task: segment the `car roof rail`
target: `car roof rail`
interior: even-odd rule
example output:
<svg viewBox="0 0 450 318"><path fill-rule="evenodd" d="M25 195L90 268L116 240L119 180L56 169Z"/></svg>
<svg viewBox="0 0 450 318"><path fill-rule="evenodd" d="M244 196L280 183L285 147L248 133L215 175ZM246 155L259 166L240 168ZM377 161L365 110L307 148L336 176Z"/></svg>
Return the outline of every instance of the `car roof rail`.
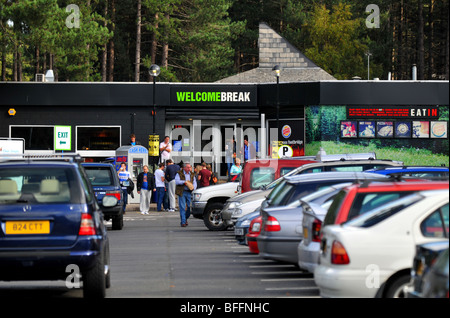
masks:
<svg viewBox="0 0 450 318"><path fill-rule="evenodd" d="M23 161L31 162L34 161L60 161L73 162L71 163L78 162L82 162L83 158L77 153L64 153L42 154L36 154L29 153L25 154L0 154L0 162Z"/></svg>

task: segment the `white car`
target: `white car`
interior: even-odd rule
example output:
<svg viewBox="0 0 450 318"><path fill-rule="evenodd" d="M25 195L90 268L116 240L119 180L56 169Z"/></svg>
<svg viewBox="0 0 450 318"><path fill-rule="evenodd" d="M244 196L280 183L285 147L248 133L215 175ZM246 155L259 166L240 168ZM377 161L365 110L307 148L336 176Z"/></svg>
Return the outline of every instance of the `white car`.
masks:
<svg viewBox="0 0 450 318"><path fill-rule="evenodd" d="M322 228L322 235L320 263L315 269L314 274L315 283L319 288L321 297L343 297L348 298L363 297L367 298L378 297L403 297L403 288L410 283L410 272L413 262L416 245L441 240L448 237L449 215L449 190L435 190L415 193L380 207L358 217L344 224L338 225L330 225Z"/></svg>

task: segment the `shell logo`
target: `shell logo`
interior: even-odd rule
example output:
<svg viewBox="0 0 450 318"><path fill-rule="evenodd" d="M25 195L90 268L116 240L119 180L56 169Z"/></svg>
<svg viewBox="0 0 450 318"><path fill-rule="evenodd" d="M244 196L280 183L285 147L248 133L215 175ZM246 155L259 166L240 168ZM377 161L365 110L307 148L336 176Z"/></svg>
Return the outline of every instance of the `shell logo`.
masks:
<svg viewBox="0 0 450 318"><path fill-rule="evenodd" d="M290 126L288 125L284 125L282 128L282 136L287 139L288 138L291 136L292 130Z"/></svg>

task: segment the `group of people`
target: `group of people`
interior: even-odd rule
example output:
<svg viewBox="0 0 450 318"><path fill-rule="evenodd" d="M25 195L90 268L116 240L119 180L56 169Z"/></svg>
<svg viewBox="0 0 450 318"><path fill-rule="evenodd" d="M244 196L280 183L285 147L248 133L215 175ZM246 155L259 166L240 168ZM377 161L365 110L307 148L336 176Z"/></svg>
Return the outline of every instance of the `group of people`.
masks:
<svg viewBox="0 0 450 318"><path fill-rule="evenodd" d="M156 209L159 213L164 209L165 211L176 212L176 196L178 196L178 203L180 215L181 227L186 227L188 224L187 220L190 215L190 211L192 191L201 187L206 187L217 183L217 178L213 172L210 165L203 163L193 171L190 163L176 164L170 158L172 147L169 136L165 136L164 140L160 144L160 162L154 174L150 172L147 165L143 166L143 170L137 177L136 191L140 196L140 213L144 215L149 214L150 204L152 195L156 195ZM130 191L128 182L132 182L130 175L126 168L126 164L122 163L118 173L124 194L124 213L127 202L127 198ZM228 167L229 180L232 179L242 173L241 160L234 155ZM244 142L245 155L251 158L252 147ZM134 135L130 135L130 141L132 145L140 145Z"/></svg>

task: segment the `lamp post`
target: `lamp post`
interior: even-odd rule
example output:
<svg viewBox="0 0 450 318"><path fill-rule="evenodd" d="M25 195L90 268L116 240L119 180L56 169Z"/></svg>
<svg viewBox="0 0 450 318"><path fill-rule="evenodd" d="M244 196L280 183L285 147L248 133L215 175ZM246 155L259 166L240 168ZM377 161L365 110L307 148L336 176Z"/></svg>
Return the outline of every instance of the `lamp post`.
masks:
<svg viewBox="0 0 450 318"><path fill-rule="evenodd" d="M153 109L152 113L153 125L153 137L152 135L153 140L155 140L156 130L155 126L156 108L156 98L155 100L156 92L156 77L159 76L160 72L160 68L158 65L154 64L150 66L149 73L151 77L152 75L153 81ZM155 158L153 158L153 172L157 171L156 170ZM157 148L159 148L159 145L156 145Z"/></svg>
<svg viewBox="0 0 450 318"><path fill-rule="evenodd" d="M273 71L274 71L277 82L276 88L277 90L276 113L276 117L277 135L277 140L278 142L279 130L280 132L279 121L279 111L280 107L279 88L279 80L281 71L281 67L279 65L275 65L272 70Z"/></svg>
<svg viewBox="0 0 450 318"><path fill-rule="evenodd" d="M367 73L368 71L367 80L370 80L370 56L372 56L372 53L369 51L368 51L364 54L367 56L368 60L368 64L367 68L368 66Z"/></svg>

